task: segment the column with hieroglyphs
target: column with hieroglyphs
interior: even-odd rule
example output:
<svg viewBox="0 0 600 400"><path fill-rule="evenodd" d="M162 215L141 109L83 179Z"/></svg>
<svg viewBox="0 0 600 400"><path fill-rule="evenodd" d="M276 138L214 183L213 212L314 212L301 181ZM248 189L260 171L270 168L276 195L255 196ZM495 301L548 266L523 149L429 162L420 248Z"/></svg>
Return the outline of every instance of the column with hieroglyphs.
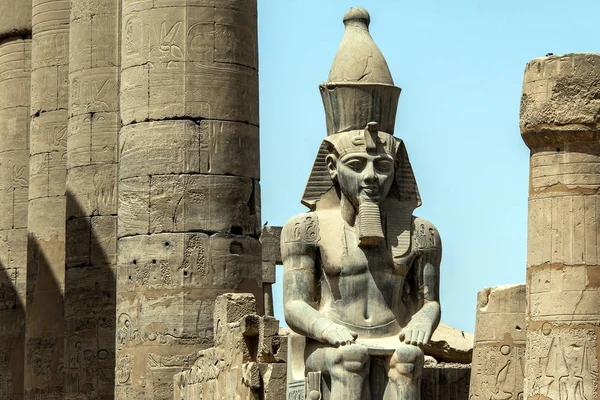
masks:
<svg viewBox="0 0 600 400"><path fill-rule="evenodd" d="M258 99L257 44L257 9L255 0L210 0L206 1L164 0L147 1L122 0L122 51L120 109L123 126L120 132L119 162L116 398L124 399L172 399L173 375L192 366L198 350L213 346L213 305L217 296L226 292L252 292L262 304L260 222Z"/></svg>
<svg viewBox="0 0 600 400"><path fill-rule="evenodd" d="M28 218L28 243L25 366L25 393L27 399L62 397L63 390L65 243L65 213L66 155L68 112L68 77L70 0L32 0L32 65L30 124L30 147Z"/></svg>
<svg viewBox="0 0 600 400"><path fill-rule="evenodd" d="M525 334L526 284L519 284L485 288L478 293L476 323L469 393L469 398L473 400L502 399L523 399L523 369L525 353Z"/></svg>
<svg viewBox="0 0 600 400"><path fill-rule="evenodd" d="M29 120L31 65L31 1L19 1L10 4L6 2L0 3L0 105L0 130L2 134L0 141L0 392L0 398L23 399L23 371L24 345L27 251L27 212L29 165Z"/></svg>
<svg viewBox="0 0 600 400"><path fill-rule="evenodd" d="M69 115L67 149L66 206L65 336L65 352L64 375L65 393L68 398L87 398L114 399L115 337L116 332L115 313L117 199L117 140L120 124L118 112L119 98L119 64L120 0L71 0L69 54Z"/></svg>
<svg viewBox="0 0 600 400"><path fill-rule="evenodd" d="M598 399L598 364L600 313L600 144L600 54L584 53L537 58L527 64L524 77L520 122L522 138L531 150L528 229L527 281L528 289L527 328L524 392L525 398L562 400L567 399Z"/></svg>

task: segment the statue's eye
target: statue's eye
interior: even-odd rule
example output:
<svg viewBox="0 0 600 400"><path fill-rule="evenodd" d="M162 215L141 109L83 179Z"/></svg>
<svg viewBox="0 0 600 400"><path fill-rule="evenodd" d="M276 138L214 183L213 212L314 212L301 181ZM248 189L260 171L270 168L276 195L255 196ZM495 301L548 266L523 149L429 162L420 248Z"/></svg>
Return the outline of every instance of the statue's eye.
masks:
<svg viewBox="0 0 600 400"><path fill-rule="evenodd" d="M345 161L344 164L351 169L357 172L361 171L365 166L366 162L367 161L361 158L352 158L350 159Z"/></svg>
<svg viewBox="0 0 600 400"><path fill-rule="evenodd" d="M388 172L392 170L393 168L393 163L389 160L384 159L380 159L375 162L375 166L378 171L384 172Z"/></svg>

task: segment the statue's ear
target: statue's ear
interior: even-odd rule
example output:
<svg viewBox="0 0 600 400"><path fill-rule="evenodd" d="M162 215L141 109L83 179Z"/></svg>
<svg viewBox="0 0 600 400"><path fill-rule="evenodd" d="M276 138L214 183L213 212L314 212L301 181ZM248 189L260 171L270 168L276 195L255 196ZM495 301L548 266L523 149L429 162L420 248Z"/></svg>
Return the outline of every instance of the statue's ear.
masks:
<svg viewBox="0 0 600 400"><path fill-rule="evenodd" d="M337 183L337 157L333 154L328 154L325 161L326 161L326 166L332 181Z"/></svg>

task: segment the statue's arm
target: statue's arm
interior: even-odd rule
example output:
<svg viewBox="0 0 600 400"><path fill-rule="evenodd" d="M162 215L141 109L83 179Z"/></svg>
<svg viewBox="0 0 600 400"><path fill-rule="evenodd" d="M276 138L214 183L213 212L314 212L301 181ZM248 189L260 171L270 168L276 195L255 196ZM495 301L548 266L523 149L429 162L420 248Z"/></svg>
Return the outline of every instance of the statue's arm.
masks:
<svg viewBox="0 0 600 400"><path fill-rule="evenodd" d="M284 265L283 287L284 295L284 316L289 327L296 332L310 338L336 346L354 341L356 335L327 318L318 311L319 294L317 290L318 285L319 267L315 262L317 258L318 220L314 213L307 213L293 218L284 225L281 237L282 260Z"/></svg>
<svg viewBox="0 0 600 400"><path fill-rule="evenodd" d="M400 339L408 343L419 345L426 344L437 327L439 323L441 315L441 309L439 299L440 268L442 249L441 239L437 230L429 221L421 220L425 222L425 240L422 244L414 271L418 274L417 278L418 288L418 295L422 305L418 311L414 314L409 322L400 335Z"/></svg>

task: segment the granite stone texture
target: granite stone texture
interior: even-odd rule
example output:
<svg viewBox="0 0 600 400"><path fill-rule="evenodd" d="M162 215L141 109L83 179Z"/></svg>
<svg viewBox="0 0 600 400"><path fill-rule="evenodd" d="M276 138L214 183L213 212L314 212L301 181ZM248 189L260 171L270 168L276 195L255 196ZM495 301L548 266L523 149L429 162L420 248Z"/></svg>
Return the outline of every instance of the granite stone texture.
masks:
<svg viewBox="0 0 600 400"><path fill-rule="evenodd" d="M288 364L287 400L300 398L338 400L420 399L424 362L423 346L429 342L440 320L439 279L442 245L438 231L430 221L413 216L413 212L421 203L417 185L403 141L393 135L396 110L400 89L394 86L387 63L369 33L370 16L364 8L351 8L344 16L345 33L329 74L329 81L320 86L327 122L327 137L320 147L302 201L311 211L293 217L284 225L281 235L281 249L284 268L284 312L286 321L294 333L290 337Z"/></svg>

